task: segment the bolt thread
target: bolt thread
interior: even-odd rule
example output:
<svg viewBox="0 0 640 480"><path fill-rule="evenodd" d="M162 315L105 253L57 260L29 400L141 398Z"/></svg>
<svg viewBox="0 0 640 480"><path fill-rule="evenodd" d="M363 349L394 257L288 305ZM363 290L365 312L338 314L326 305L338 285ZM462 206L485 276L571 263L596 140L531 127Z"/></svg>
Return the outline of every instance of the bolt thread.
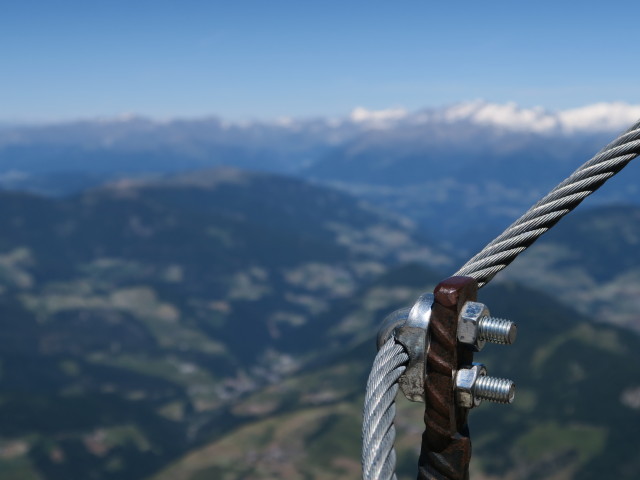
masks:
<svg viewBox="0 0 640 480"><path fill-rule="evenodd" d="M508 379L486 376L481 376L477 378L474 387L474 393L477 398L503 404L512 403L515 395L515 383Z"/></svg>
<svg viewBox="0 0 640 480"><path fill-rule="evenodd" d="M517 325L513 322L509 320L493 317L486 316L481 319L478 324L478 334L480 339L486 341L493 343L510 345L515 341L517 330Z"/></svg>

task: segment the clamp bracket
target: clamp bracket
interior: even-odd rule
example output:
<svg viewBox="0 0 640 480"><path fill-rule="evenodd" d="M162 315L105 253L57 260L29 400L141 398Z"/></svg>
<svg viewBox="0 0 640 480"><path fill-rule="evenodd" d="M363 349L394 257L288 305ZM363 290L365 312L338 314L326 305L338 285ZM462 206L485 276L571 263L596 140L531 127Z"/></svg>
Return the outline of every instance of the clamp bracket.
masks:
<svg viewBox="0 0 640 480"><path fill-rule="evenodd" d="M425 394L426 356L429 349L429 327L431 316L431 310L434 300L434 295L430 293L422 294L411 309L406 308L395 311L386 317L378 334L377 345L379 350L392 334L396 341L402 345L409 356L409 360L406 370L398 380L400 388L407 399L414 402L425 402Z"/></svg>

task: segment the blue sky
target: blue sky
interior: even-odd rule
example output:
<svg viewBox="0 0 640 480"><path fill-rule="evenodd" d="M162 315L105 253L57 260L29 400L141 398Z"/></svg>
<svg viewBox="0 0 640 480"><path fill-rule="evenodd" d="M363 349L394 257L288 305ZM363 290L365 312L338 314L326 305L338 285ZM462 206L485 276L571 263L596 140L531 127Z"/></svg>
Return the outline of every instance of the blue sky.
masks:
<svg viewBox="0 0 640 480"><path fill-rule="evenodd" d="M378 109L401 106L411 110L481 98L493 102L513 101L523 106L541 106L553 110L580 106L601 101L640 103L640 50L637 43L640 2L517 2L347 1L244 1L153 1L35 2L24 0L5 4L0 15L0 120L54 120L136 113L158 117L218 115L233 119L342 115L357 106Z"/></svg>

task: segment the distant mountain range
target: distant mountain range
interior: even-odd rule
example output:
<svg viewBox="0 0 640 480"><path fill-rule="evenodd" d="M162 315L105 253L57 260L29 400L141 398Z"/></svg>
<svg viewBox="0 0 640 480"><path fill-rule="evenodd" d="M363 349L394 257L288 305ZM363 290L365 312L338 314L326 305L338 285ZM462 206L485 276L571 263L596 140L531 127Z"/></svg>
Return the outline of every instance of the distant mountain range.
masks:
<svg viewBox="0 0 640 480"><path fill-rule="evenodd" d="M467 251L470 242L487 240L629 125L640 117L640 107L617 103L593 105L578 109L557 112L478 102L410 112L399 109L373 111L357 108L346 118L287 119L234 123L218 119L156 121L138 117L128 117L33 126L5 126L0 129L0 188L35 192L50 195L65 195L125 178L158 179L165 175L219 166L229 166L257 171L282 173L343 189L378 206L410 218L439 241ZM619 202L640 204L639 169L633 165L599 192L592 204Z"/></svg>
<svg viewBox="0 0 640 480"><path fill-rule="evenodd" d="M50 124L0 127L0 173L17 181L19 174L30 175L47 173L76 172L107 174L169 172L223 165L292 173L305 171L312 166L319 171L332 170L324 157L334 158L335 151L345 150L350 157L361 155L367 150L381 149L379 156L393 151L398 159L428 150L434 154L455 149L459 156L497 153L503 155L530 147L534 141L547 152L560 148L549 160L555 160L573 149L567 146L578 141L587 146L624 128L640 117L640 106L620 104L597 104L579 109L557 112L519 108L514 104L498 105L477 101L439 109L426 109L414 112L398 110L369 111L358 107L346 118L286 119L237 123L230 123L218 118L157 121L140 117L129 117ZM559 139L570 140L556 145ZM430 164L429 156L422 163Z"/></svg>

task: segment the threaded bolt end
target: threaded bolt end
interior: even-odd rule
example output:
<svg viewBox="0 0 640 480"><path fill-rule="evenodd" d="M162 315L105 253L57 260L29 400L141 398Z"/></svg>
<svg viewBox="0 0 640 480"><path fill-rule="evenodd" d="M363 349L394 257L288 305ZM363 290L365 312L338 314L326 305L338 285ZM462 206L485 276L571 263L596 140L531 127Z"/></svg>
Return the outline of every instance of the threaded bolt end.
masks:
<svg viewBox="0 0 640 480"><path fill-rule="evenodd" d="M510 345L515 341L517 334L517 324L509 320L493 317L485 316L478 323L478 334L480 339L489 342L499 344L505 344Z"/></svg>
<svg viewBox="0 0 640 480"><path fill-rule="evenodd" d="M498 403L509 404L513 402L515 395L515 383L508 379L486 376L481 376L476 379L474 386L474 395L478 398Z"/></svg>

